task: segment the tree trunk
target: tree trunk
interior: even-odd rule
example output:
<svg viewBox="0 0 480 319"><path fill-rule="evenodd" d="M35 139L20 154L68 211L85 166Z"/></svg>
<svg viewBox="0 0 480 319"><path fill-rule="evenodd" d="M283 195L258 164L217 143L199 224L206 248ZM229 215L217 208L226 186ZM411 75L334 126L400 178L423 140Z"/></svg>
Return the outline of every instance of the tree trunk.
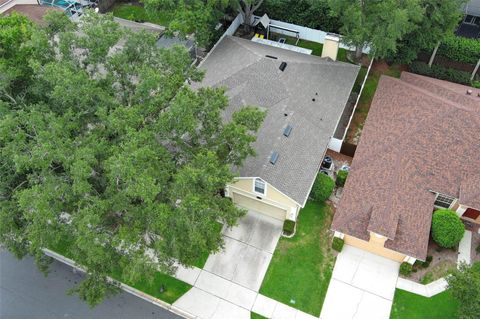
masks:
<svg viewBox="0 0 480 319"><path fill-rule="evenodd" d="M363 51L362 53L363 47L363 45L357 45L355 51L355 58L356 62L360 62L360 61L362 57Z"/></svg>
<svg viewBox="0 0 480 319"><path fill-rule="evenodd" d="M431 67L436 56L437 51L440 45L440 43L439 41L434 49L429 61L428 65L430 66L428 67Z"/></svg>
<svg viewBox="0 0 480 319"><path fill-rule="evenodd" d="M473 81L478 70L479 70L480 66L480 59L479 59L472 73L470 80Z"/></svg>
<svg viewBox="0 0 480 319"><path fill-rule="evenodd" d="M251 29L251 25L252 13L250 9L251 8L246 8L245 7L244 12L242 12L244 19L244 29L246 32L250 32Z"/></svg>

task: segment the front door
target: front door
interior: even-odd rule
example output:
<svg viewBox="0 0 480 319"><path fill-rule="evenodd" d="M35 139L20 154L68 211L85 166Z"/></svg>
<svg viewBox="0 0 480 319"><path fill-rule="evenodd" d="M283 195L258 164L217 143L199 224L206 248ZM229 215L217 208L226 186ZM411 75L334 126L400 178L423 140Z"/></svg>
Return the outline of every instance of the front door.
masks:
<svg viewBox="0 0 480 319"><path fill-rule="evenodd" d="M480 215L480 211L472 209L473 208L469 208L463 213L462 217L471 219L476 220Z"/></svg>

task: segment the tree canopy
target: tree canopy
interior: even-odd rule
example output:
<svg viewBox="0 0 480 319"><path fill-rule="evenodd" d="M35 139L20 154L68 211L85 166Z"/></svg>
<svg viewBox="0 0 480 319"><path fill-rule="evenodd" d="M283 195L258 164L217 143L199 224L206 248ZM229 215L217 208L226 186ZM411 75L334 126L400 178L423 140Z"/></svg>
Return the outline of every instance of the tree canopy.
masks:
<svg viewBox="0 0 480 319"><path fill-rule="evenodd" d="M168 27L172 31L178 31L181 35L185 35L189 33L195 33L195 37L198 43L205 46L211 41L214 34L215 26L227 12L238 13L242 15L247 26L251 24L253 14L260 6L264 0L143 0L146 8L150 14L155 14L155 12L164 11L169 12L174 18Z"/></svg>
<svg viewBox="0 0 480 319"><path fill-rule="evenodd" d="M465 264L460 265L459 269L454 271L452 274L446 277L449 289L454 297L459 303L459 319L472 319L477 318L480 311L480 305L479 301L480 297L480 262L477 262L470 266Z"/></svg>
<svg viewBox="0 0 480 319"><path fill-rule="evenodd" d="M432 50L436 45L447 37L452 36L461 18L461 11L457 9L460 8L462 4L466 3L466 0L419 0L422 7L424 14L421 20L415 23L411 31L404 35L398 44L396 54L391 55L391 58L401 63L409 63L417 58L417 54L423 50Z"/></svg>
<svg viewBox="0 0 480 319"><path fill-rule="evenodd" d="M133 278L159 270L167 273L173 271L173 262L190 265L202 254L218 251L223 244L216 222L232 226L244 212L223 196L224 186L235 178L230 167L241 165L246 157L255 153L251 145L265 114L254 107L246 107L236 112L228 122L221 116L229 101L222 90L210 88L193 90L185 83L202 80L202 73L193 66L185 48L157 49L155 35L141 32L135 33L120 28L110 15L100 15L86 11L79 26L69 21L63 13L51 12L46 18L46 27L37 27L20 15L0 16L0 70L10 70L0 78L0 243L20 257L29 253L35 255L40 265L45 266L42 248L68 247L69 256L87 269L88 277L76 287L76 292L91 304L99 303L110 289L106 277L114 266L121 265L125 276Z"/></svg>
<svg viewBox="0 0 480 319"><path fill-rule="evenodd" d="M370 45L373 50L376 57L383 58L397 51L397 42L406 34L412 31L416 23L422 20L424 10L420 5L419 0L386 0L382 1L372 0L362 0L358 1L344 0L328 0L332 9L332 13L339 18L342 25L340 32L344 36L343 41L357 48L356 57L360 57L362 48L366 45Z"/></svg>

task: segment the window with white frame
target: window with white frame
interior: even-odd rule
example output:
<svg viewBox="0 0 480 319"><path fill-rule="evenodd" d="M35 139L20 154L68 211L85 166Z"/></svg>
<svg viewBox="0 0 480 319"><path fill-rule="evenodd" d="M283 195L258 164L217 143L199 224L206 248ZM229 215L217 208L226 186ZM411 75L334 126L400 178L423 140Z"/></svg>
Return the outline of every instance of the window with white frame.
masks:
<svg viewBox="0 0 480 319"><path fill-rule="evenodd" d="M260 194L265 195L266 185L265 181L259 178L256 178L254 184L254 190L255 192Z"/></svg>
<svg viewBox="0 0 480 319"><path fill-rule="evenodd" d="M438 193L437 194L436 199L434 205L435 206L445 208L450 208L455 199L455 198L450 196Z"/></svg>

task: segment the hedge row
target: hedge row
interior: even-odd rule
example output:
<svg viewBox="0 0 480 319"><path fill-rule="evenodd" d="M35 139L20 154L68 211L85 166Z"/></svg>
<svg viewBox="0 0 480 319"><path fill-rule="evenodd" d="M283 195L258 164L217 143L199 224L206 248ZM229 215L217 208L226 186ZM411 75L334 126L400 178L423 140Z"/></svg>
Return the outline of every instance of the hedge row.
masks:
<svg viewBox="0 0 480 319"><path fill-rule="evenodd" d="M441 66L437 65L433 65L430 67L426 63L418 61L414 61L410 66L410 71L419 74L429 76L435 78L449 81L462 84L468 85L472 84L470 79L471 75L469 72L462 71Z"/></svg>
<svg viewBox="0 0 480 319"><path fill-rule="evenodd" d="M476 64L480 58L480 40L455 36L449 36L442 42L439 48L437 53L451 60L465 63Z"/></svg>

